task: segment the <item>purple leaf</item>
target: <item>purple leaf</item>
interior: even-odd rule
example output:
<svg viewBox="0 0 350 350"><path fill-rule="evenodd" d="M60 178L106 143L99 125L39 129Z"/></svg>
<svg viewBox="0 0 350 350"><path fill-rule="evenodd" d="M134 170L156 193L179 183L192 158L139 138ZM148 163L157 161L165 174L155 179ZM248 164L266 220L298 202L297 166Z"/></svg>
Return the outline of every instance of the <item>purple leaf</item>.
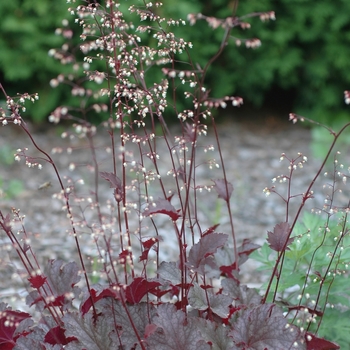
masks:
<svg viewBox="0 0 350 350"><path fill-rule="evenodd" d="M26 305L30 306L35 305L36 310L40 312L43 312L46 306L43 299L40 295L37 290L31 290L26 297Z"/></svg>
<svg viewBox="0 0 350 350"><path fill-rule="evenodd" d="M139 261L147 260L148 259L148 255L150 250L153 246L154 245L159 242L160 239L158 238L153 237L143 242L142 241L142 245L144 249L142 252L142 254L140 256Z"/></svg>
<svg viewBox="0 0 350 350"><path fill-rule="evenodd" d="M261 246L258 245L253 243L251 243L249 239L244 239L242 245L237 249L238 257L238 270L235 262L232 262L232 258L227 259L227 255L226 259L222 259L226 256L222 256L224 254L221 254L220 264L221 262L221 264L219 268L221 272L222 276L225 276L229 278L235 279L239 278L236 275L239 270L239 266L240 266L245 262L247 261L250 254Z"/></svg>
<svg viewBox="0 0 350 350"><path fill-rule="evenodd" d="M82 303L81 308L82 316L83 316L89 311L93 304L100 300L100 299L105 298L111 297L112 298L117 298L118 296L116 291L112 291L109 287L104 289L97 295L97 291L93 288L91 288L90 293L90 294L85 301L85 302Z"/></svg>
<svg viewBox="0 0 350 350"><path fill-rule="evenodd" d="M152 282L147 281L145 278L141 277L136 277L130 285L126 287L125 291L125 295L127 300L130 304L135 304L139 303L146 294L151 291L157 287L161 285L159 282L152 281Z"/></svg>
<svg viewBox="0 0 350 350"><path fill-rule="evenodd" d="M115 189L114 194L116 201L119 202L123 199L123 190L121 181L114 173L108 172L100 172L100 176L104 179L110 183L110 188L114 188Z"/></svg>
<svg viewBox="0 0 350 350"><path fill-rule="evenodd" d="M78 339L74 337L67 338L65 335L65 329L59 326L58 326L51 328L47 334L45 336L44 341L52 345L58 345L56 344L66 345L70 342Z"/></svg>
<svg viewBox="0 0 350 350"><path fill-rule="evenodd" d="M221 276L225 276L225 277L238 280L239 278L238 273L239 275L239 270L236 269L236 263L232 263L231 265L223 265L219 267L220 273L221 271Z"/></svg>
<svg viewBox="0 0 350 350"><path fill-rule="evenodd" d="M2 226L1 224L0 228L3 229L6 233L11 232L11 227L12 229L11 222L11 217L9 212L5 217L2 217Z"/></svg>
<svg viewBox="0 0 350 350"><path fill-rule="evenodd" d="M15 340L20 334L14 335L16 329L21 322L31 317L31 315L27 313L19 311L15 311L8 307L4 303L0 303L0 349L9 349L9 350L13 348L15 344Z"/></svg>
<svg viewBox="0 0 350 350"><path fill-rule="evenodd" d="M205 235L215 232L216 228L221 224L216 224L210 227L202 233L204 234L202 235Z"/></svg>
<svg viewBox="0 0 350 350"><path fill-rule="evenodd" d="M35 275L37 276L33 276L27 279L30 283L31 287L37 289L43 286L46 281L46 277L44 277L41 275Z"/></svg>
<svg viewBox="0 0 350 350"><path fill-rule="evenodd" d="M197 317L194 321L196 325L202 336L206 342L212 344L212 349L234 349L232 339L228 335L229 328L215 322L211 322L211 321L198 318Z"/></svg>
<svg viewBox="0 0 350 350"><path fill-rule="evenodd" d="M158 198L158 200L157 200L147 207L143 213L144 216L147 216L155 214L165 214L169 216L173 221L176 221L180 216L176 210L172 205L167 199Z"/></svg>
<svg viewBox="0 0 350 350"><path fill-rule="evenodd" d="M31 338L28 336L25 336L18 338L15 345L16 345L16 350L20 350L37 349L42 349L43 344L41 340L39 339L35 339ZM47 350L52 349L52 347L49 343L45 344L45 350L47 349ZM1 347L1 349L6 350L12 349L14 348L9 348ZM63 348L60 345L58 349L57 346L54 350Z"/></svg>
<svg viewBox="0 0 350 350"><path fill-rule="evenodd" d="M249 288L245 285L240 285L236 280L232 279L225 279L221 281L222 289L222 293L231 296L235 301L235 306L239 306L242 305L246 306L255 305L259 305L261 302L261 297L253 288Z"/></svg>
<svg viewBox="0 0 350 350"><path fill-rule="evenodd" d="M189 142L194 143L196 140L196 133L198 132L196 128L192 125L194 124L186 123L184 125L184 138L186 142Z"/></svg>
<svg viewBox="0 0 350 350"><path fill-rule="evenodd" d="M272 249L278 252L284 251L285 250L289 250L288 245L292 243L294 240L294 238L289 238L290 232L290 227L288 223L287 222L283 222L281 223L276 225L273 232L269 231L267 240L271 248Z"/></svg>
<svg viewBox="0 0 350 350"><path fill-rule="evenodd" d="M157 309L157 316L153 318L152 323L159 327L155 332L151 334L147 340L149 347L153 350L210 350L211 346L204 341L195 323L193 318L187 318L184 312L176 310L175 306L170 304L162 304Z"/></svg>
<svg viewBox="0 0 350 350"><path fill-rule="evenodd" d="M55 295L62 295L66 293L70 293L73 291L73 287L80 281L79 270L78 266L75 262L65 263L61 260L50 260L47 265L43 274L47 277L47 281L50 285L52 290Z"/></svg>
<svg viewBox="0 0 350 350"><path fill-rule="evenodd" d="M181 272L179 268L176 264L175 262L165 262L163 261L158 268L157 272L161 278L171 282L174 286L181 283Z"/></svg>
<svg viewBox="0 0 350 350"><path fill-rule="evenodd" d="M206 296L206 292L196 283L189 291L188 300L190 304L194 309L202 311L208 309L208 300Z"/></svg>
<svg viewBox="0 0 350 350"><path fill-rule="evenodd" d="M119 300L115 301L110 298L101 300L98 305L102 307L102 314L110 319L117 320L119 338L120 342L123 346L123 349L140 349L140 346L135 345L139 343L137 335L142 339L144 338L150 324L153 324L152 319L155 315L155 308L151 304L141 302L141 303L133 305L123 305ZM118 347L109 349L120 349Z"/></svg>
<svg viewBox="0 0 350 350"><path fill-rule="evenodd" d="M199 242L192 246L189 253L188 261L188 265L193 269L197 270L200 268L204 267L205 264L210 264L212 259L212 255L217 251L217 249L225 244L228 238L226 234L218 233L211 233L202 237Z"/></svg>
<svg viewBox="0 0 350 350"><path fill-rule="evenodd" d="M237 347L237 349L292 349L295 344L298 344L298 349L305 349L305 343L299 329L293 325L288 324L281 310L274 304L264 304L243 310L237 320L232 326L232 329L229 333Z"/></svg>
<svg viewBox="0 0 350 350"><path fill-rule="evenodd" d="M115 330L115 326L113 317L104 315L98 316L96 320L90 312L84 316L78 313L68 313L63 316L62 320L64 321L65 335L68 339L73 336L76 340L71 341L64 349L73 349L118 349L119 344L114 341L113 336Z"/></svg>
<svg viewBox="0 0 350 350"><path fill-rule="evenodd" d="M121 181L114 173L108 172L101 172L99 173L101 177L110 183L110 188L116 188L121 189Z"/></svg>
<svg viewBox="0 0 350 350"><path fill-rule="evenodd" d="M147 240L142 242L142 244L143 248L148 250L152 248L152 246L159 242L160 240L161 239L157 237L153 237Z"/></svg>
<svg viewBox="0 0 350 350"><path fill-rule="evenodd" d="M148 324L145 328L145 337L146 339L152 334L156 331L157 327L156 325L152 324Z"/></svg>
<svg viewBox="0 0 350 350"><path fill-rule="evenodd" d="M215 180L211 180L215 183L214 188L217 192L218 194L218 198L221 198L228 202L232 194L233 190L233 185L225 180L226 179L217 179Z"/></svg>
<svg viewBox="0 0 350 350"><path fill-rule="evenodd" d="M75 286L80 280L80 276L78 275L79 269L75 262L64 264L63 260L50 260L46 266L43 275L46 279L46 283L49 284L53 299L50 304L52 306L63 306L66 310L71 302L73 298L67 298L67 295L71 295L72 293L76 296L80 292L80 288ZM35 291L31 291L27 297L27 303L31 305L36 304L40 309L43 306L38 304L42 302L42 297Z"/></svg>
<svg viewBox="0 0 350 350"><path fill-rule="evenodd" d="M210 296L209 302L211 311L222 318L227 318L230 312L230 310L229 306L232 304L233 298L230 296L222 294L214 294Z"/></svg>
<svg viewBox="0 0 350 350"><path fill-rule="evenodd" d="M305 336L306 341L307 345L307 350L335 350L340 349L340 346L333 342L328 341L322 338L319 338L315 336L315 335L308 332L307 332Z"/></svg>
<svg viewBox="0 0 350 350"><path fill-rule="evenodd" d="M248 260L249 255L260 247L259 245L252 243L251 242L249 239L244 239L242 244L237 250L239 258L238 261L238 265L241 266L242 264Z"/></svg>
<svg viewBox="0 0 350 350"><path fill-rule="evenodd" d="M190 290L188 298L191 306L195 309L203 311L210 308L212 312L225 319L229 313L229 305L232 305L233 298L226 295L219 294L215 295L210 291L206 291L197 284L195 284Z"/></svg>

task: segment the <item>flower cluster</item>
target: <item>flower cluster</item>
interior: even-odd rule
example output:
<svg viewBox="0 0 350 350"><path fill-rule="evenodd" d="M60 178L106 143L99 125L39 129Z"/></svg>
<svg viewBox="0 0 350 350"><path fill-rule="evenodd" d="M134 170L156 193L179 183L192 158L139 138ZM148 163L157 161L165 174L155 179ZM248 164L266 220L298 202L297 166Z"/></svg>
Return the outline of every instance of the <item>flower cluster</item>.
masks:
<svg viewBox="0 0 350 350"><path fill-rule="evenodd" d="M226 108L227 106L227 102L231 102L232 106L237 107L243 104L243 99L240 97L226 96L223 98L217 99L211 98L207 99L204 103L204 106L207 106L211 108L217 108L221 107L222 108Z"/></svg>
<svg viewBox="0 0 350 350"><path fill-rule="evenodd" d="M21 125L23 121L20 113L26 111L25 102L28 101L34 102L39 99L38 94L31 94L26 93L22 94L18 94L15 99L7 96L6 103L6 110L4 107L0 107L0 123L4 126L10 123L17 125Z"/></svg>
<svg viewBox="0 0 350 350"><path fill-rule="evenodd" d="M303 119L305 118L294 113L290 113L289 116L289 120L293 122L293 124L297 123L298 120L302 122L304 122L305 119Z"/></svg>
<svg viewBox="0 0 350 350"><path fill-rule="evenodd" d="M350 91L344 91L344 99L346 104L350 104Z"/></svg>
<svg viewBox="0 0 350 350"><path fill-rule="evenodd" d="M40 171L42 168L42 164L40 164L38 160L46 161L42 158L37 158L30 156L29 157L26 153L27 150L28 152L28 148L23 148L25 149L17 149L16 153L14 155L14 159L19 162L22 159L20 158L24 158L25 159L25 163L29 168L33 168L37 167Z"/></svg>
<svg viewBox="0 0 350 350"><path fill-rule="evenodd" d="M259 12L251 14L247 16L240 17L233 17L231 16L223 19L215 18L217 17L206 16L200 13L193 14L193 13L189 14L187 19L192 26L199 20L205 20L211 28L216 29L221 26L224 29L236 27L240 27L242 29L248 29L251 27L250 23L242 21L248 17L259 17L261 21L275 20L276 19L274 11L270 11L266 12Z"/></svg>

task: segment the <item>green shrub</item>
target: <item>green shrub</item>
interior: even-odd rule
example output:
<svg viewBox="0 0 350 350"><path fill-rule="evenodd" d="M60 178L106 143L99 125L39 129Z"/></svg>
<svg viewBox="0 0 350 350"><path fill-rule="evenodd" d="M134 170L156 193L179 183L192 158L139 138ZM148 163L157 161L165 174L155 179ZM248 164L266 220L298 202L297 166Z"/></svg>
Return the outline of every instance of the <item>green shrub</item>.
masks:
<svg viewBox="0 0 350 350"><path fill-rule="evenodd" d="M246 50L243 43L239 48L232 45L224 51L223 55L208 70L206 84L215 92L216 96L237 95L244 97L245 101L260 106L265 102L281 103L281 98L270 92L280 92L293 108L293 112L303 115L307 115L313 119L328 124L336 119L344 119L345 111L341 97L342 92L350 86L350 30L350 21L349 17L350 5L349 1L321 2L315 0L305 1L296 1L282 0L278 2L270 0L263 1L253 0L240 3L236 14L240 16L255 11L275 11L278 22L258 23L247 30L235 29L232 34L235 38L258 37L264 44L257 51ZM37 121L43 120L60 101L71 103L62 89L49 89L47 82L59 73L59 65L46 54L51 48L60 46L62 42L54 33L57 26L61 26L61 18L70 18L66 3L58 1L40 0L33 2L29 0L1 2L0 13L4 13L0 26L2 36L0 40L0 75L5 81L11 95L24 90L29 93L38 92L44 103L37 107L29 109L30 117ZM219 0L209 2L180 0L175 2L167 0L164 7L157 10L160 15L170 18L184 18L191 12L223 18L234 14L234 2ZM196 48L192 58L201 68L214 53L217 48L214 43L222 38L223 28L213 30L201 20L192 29L177 27L175 33L186 40L191 40ZM121 1L121 6L128 7L128 1Z"/></svg>
<svg viewBox="0 0 350 350"><path fill-rule="evenodd" d="M0 24L0 80L4 80L12 96L24 91L29 93L38 92L43 103L34 107L27 105L28 114L33 121L43 121L54 108L66 95L60 90L52 90L48 84L49 80L62 71L61 65L48 56L48 51L53 47L57 47L63 44L63 39L55 34L55 28L62 26L61 19L67 17L67 6L64 2L58 1L38 0L34 1L28 0L13 0L0 2L0 13L3 14Z"/></svg>
<svg viewBox="0 0 350 350"><path fill-rule="evenodd" d="M253 36L258 36L263 40L263 45L259 50L259 59L251 59L252 52L245 53L246 65L234 72L232 79L240 82L243 96L253 90L257 102L261 101L266 91L274 85L284 89L295 89L295 112L303 115L307 115L320 122L331 122L338 117L343 118L345 109L342 99L342 92L350 83L350 62L348 58L350 54L350 22L349 17L350 5L348 1L323 2L317 1L293 1L283 0L278 2L270 1L256 1L242 2L238 10L242 13L248 13L253 9L259 11L268 9L276 12L277 21L267 26L260 24L252 26L251 32Z"/></svg>

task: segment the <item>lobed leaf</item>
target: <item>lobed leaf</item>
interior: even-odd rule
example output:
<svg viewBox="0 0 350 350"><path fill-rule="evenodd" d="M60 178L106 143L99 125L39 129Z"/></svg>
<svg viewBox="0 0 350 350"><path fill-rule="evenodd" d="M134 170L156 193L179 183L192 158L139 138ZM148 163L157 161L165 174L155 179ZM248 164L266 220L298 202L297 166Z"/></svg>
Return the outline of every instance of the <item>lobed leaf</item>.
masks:
<svg viewBox="0 0 350 350"><path fill-rule="evenodd" d="M28 277L28 281L30 282L31 287L37 289L43 286L46 281L47 278L40 275L35 275L37 276L33 276L29 278Z"/></svg>
<svg viewBox="0 0 350 350"><path fill-rule="evenodd" d="M157 287L161 286L161 283L153 281L151 282L147 281L145 278L141 277L136 277L130 285L126 287L125 293L126 299L130 304L135 304L139 303L146 294L151 291Z"/></svg>
<svg viewBox="0 0 350 350"><path fill-rule="evenodd" d="M62 345L58 344L54 344L54 345L44 342L38 339L33 338L26 336L27 337L22 337L17 340L16 345L13 349L14 350L27 350L38 349L43 350L41 349L48 350L61 350L63 349Z"/></svg>
<svg viewBox="0 0 350 350"><path fill-rule="evenodd" d="M121 188L121 181L114 173L108 172L101 172L99 173L101 177L110 183L110 188L122 189Z"/></svg>
<svg viewBox="0 0 350 350"><path fill-rule="evenodd" d="M15 311L8 307L4 303L0 303L0 348L6 350L11 350L15 345L15 340L21 334L15 334L15 332L20 323L25 320L31 318L31 315L27 313L19 311Z"/></svg>
<svg viewBox="0 0 350 350"><path fill-rule="evenodd" d="M65 263L61 260L50 260L46 266L44 273L51 288L55 296L59 296L67 294L72 292L75 285L80 281L79 270L78 266L75 262Z"/></svg>
<svg viewBox="0 0 350 350"><path fill-rule="evenodd" d="M290 227L288 223L287 222L283 222L281 223L276 225L273 232L269 231L268 233L268 237L267 241L268 241L271 248L272 249L279 252L286 250L290 250L287 245L291 244L294 240L294 238L289 238L290 234Z"/></svg>
<svg viewBox="0 0 350 350"><path fill-rule="evenodd" d="M250 288L245 285L240 285L240 283L233 279L225 279L221 281L222 289L222 293L229 296L233 298L236 306L243 305L245 306L258 305L261 303L261 297L254 289Z"/></svg>
<svg viewBox="0 0 350 350"><path fill-rule="evenodd" d="M263 304L239 311L240 315L234 323L232 329L229 333L238 349L252 350L255 349L295 349L298 343L298 349L306 349L305 341L304 341L299 329L293 325L288 324L281 310L274 304Z"/></svg>
<svg viewBox="0 0 350 350"><path fill-rule="evenodd" d="M218 233L210 233L200 238L199 242L193 245L190 250L188 260L188 264L190 268L198 271L203 269L205 264L212 264L213 261L212 256L217 250L219 247L223 246L226 242L228 237L226 234Z"/></svg>
<svg viewBox="0 0 350 350"><path fill-rule="evenodd" d="M145 209L143 213L144 216L149 216L155 214L163 214L167 215L174 221L176 221L180 216L178 212L172 205L169 200L160 198L158 198L158 199Z"/></svg>
<svg viewBox="0 0 350 350"><path fill-rule="evenodd" d="M115 189L114 194L116 201L119 202L123 199L123 196L124 194L121 180L113 173L109 172L101 172L99 173L101 177L110 183L110 188L114 188Z"/></svg>
<svg viewBox="0 0 350 350"><path fill-rule="evenodd" d="M181 271L175 262L165 262L163 261L159 266L157 272L161 278L171 282L174 286L181 283Z"/></svg>
<svg viewBox="0 0 350 350"><path fill-rule="evenodd" d="M193 318L186 319L185 313L180 310L176 310L175 306L170 304L162 304L157 309L157 316L153 318L153 323L159 328L146 340L152 350L210 350L211 348L202 337Z"/></svg>
<svg viewBox="0 0 350 350"><path fill-rule="evenodd" d="M226 179L218 179L214 180L211 181L213 181L215 185L213 186L216 191L218 194L218 198L222 198L223 199L227 202L229 201L233 191L233 185L225 180Z"/></svg>
<svg viewBox="0 0 350 350"><path fill-rule="evenodd" d="M59 326L58 326L51 328L45 336L44 341L52 345L58 344L65 345L72 341L77 340L77 338L75 337L68 337L68 339L65 335L65 329Z"/></svg>
<svg viewBox="0 0 350 350"><path fill-rule="evenodd" d="M29 293L26 299L26 303L31 306L35 304L38 309L42 311L44 307L53 306L57 306L67 308L72 299L68 299L66 295L77 295L81 289L75 286L80 280L80 276L78 274L79 270L77 265L74 261L66 264L61 260L50 260L44 270L43 278L41 275L40 278L36 280L31 280L31 283L37 283L38 287L46 278L46 282L49 284L53 299L50 302L44 303L43 297L35 290Z"/></svg>
<svg viewBox="0 0 350 350"><path fill-rule="evenodd" d="M229 313L229 306L232 304L233 298L227 295L219 294L215 295L210 291L206 291L197 284L195 283L193 287L189 290L188 300L190 304L193 308L201 311L206 310L210 308L212 312L219 316L223 318L227 317Z"/></svg>
<svg viewBox="0 0 350 350"><path fill-rule="evenodd" d="M155 308L151 304L145 303L141 303L133 305L123 305L121 301L116 301L109 299L100 300L99 306L101 306L103 311L103 315L108 316L109 319L116 320L118 331L118 336L116 333L113 337L118 337L118 339L124 347L123 349L140 349L139 338L142 340L152 332L149 328L152 323L152 319L155 315Z"/></svg>
<svg viewBox="0 0 350 350"><path fill-rule="evenodd" d="M104 298L110 297L114 298L117 297L117 293L109 288L103 289L97 296L97 291L93 288L92 289L91 287L90 294L85 301L81 306L81 311L83 316L87 313L94 303Z"/></svg>
<svg viewBox="0 0 350 350"><path fill-rule="evenodd" d="M260 245L253 243L248 239L244 239L241 246L239 246L237 250L239 258L239 266L241 265L248 260L249 255L260 247Z"/></svg>
<svg viewBox="0 0 350 350"><path fill-rule="evenodd" d="M79 313L66 313L62 319L66 330L64 335L68 338L73 336L76 340L69 342L64 349L71 350L84 349L94 350L118 348L118 344L114 341L113 336L116 331L113 317L103 314L94 319L92 313L89 313L83 316Z"/></svg>
<svg viewBox="0 0 350 350"><path fill-rule="evenodd" d="M144 249L141 255L140 256L139 261L147 260L148 258L148 254L151 248L158 242L159 242L159 238L156 238L154 237L142 242L142 245Z"/></svg>
<svg viewBox="0 0 350 350"><path fill-rule="evenodd" d="M337 344L321 338L316 337L315 335L308 332L307 332L305 336L306 341L307 345L307 350L335 350L340 349L340 346Z"/></svg>
<svg viewBox="0 0 350 350"><path fill-rule="evenodd" d="M233 343L232 339L228 336L229 328L215 322L210 322L212 321L196 318L194 322L199 331L206 342L211 344L211 350L224 350L233 348Z"/></svg>

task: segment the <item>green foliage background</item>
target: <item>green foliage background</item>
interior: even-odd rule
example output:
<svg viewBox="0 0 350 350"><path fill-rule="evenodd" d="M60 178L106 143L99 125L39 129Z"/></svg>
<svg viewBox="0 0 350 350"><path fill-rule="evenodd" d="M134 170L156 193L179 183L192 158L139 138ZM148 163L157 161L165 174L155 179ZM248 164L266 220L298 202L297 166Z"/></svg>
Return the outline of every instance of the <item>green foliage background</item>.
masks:
<svg viewBox="0 0 350 350"><path fill-rule="evenodd" d="M245 101L260 106L267 102L275 104L284 104L292 106L292 111L326 123L347 119L346 107L343 101L343 91L350 88L350 2L346 0L323 1L311 0L243 0L239 2L237 15L241 16L252 12L275 10L277 20L263 23L257 18L246 18L252 25L250 30L234 29L233 36L240 38L260 38L263 46L254 50L235 46L234 41L227 47L223 55L209 71L206 84L219 97L225 95L237 95L243 97ZM34 121L42 121L60 103L70 104L69 94L62 88L50 89L49 80L56 77L63 68L60 64L48 56L49 49L59 47L63 44L63 40L54 34L55 29L61 26L62 19L72 17L67 11L68 6L65 0L13 0L0 2L0 80L5 86L9 94L14 95L18 92L39 93L41 101L28 109L28 114ZM211 30L203 20L192 27L188 26L172 29L179 35L194 43L194 48L191 53L193 61L203 65L215 53L222 38L223 29ZM163 0L164 6L158 10L160 14L174 18L186 18L188 13L201 12L208 16L226 17L232 13L235 1L219 0L206 1L196 0ZM131 1L121 0L122 6L130 6ZM75 26L76 34L81 30Z"/></svg>
<svg viewBox="0 0 350 350"><path fill-rule="evenodd" d="M347 221L347 215L336 214L327 221L326 215L318 215L305 212L303 216L295 226L292 236L296 239L287 247L291 250L286 250L282 273L278 282L278 296L276 300L286 302L290 305L306 305L312 308L314 307L313 301L319 300L317 310L324 312L320 328L317 329L320 318L316 318L316 323L312 323L309 330L328 340L339 343L341 349L347 348L350 328L348 320L350 313L350 299L348 294L349 274L346 267L350 258L349 239L347 235L343 236L341 244L337 247L344 221ZM263 272L268 282L277 258L277 252L271 250L266 242L260 249L252 253L250 257L262 263L258 270ZM268 301L271 301L276 287L276 278L272 284ZM320 293L320 279L316 272L325 277ZM330 258L329 252L334 253L334 260ZM298 325L306 329L307 323ZM306 284L305 280L307 271L309 274ZM267 283L260 290L266 290ZM299 297L302 293L303 297L300 302ZM324 230L326 224L328 229ZM326 304L327 308L323 309Z"/></svg>
<svg viewBox="0 0 350 350"><path fill-rule="evenodd" d="M53 110L55 106L62 102L64 95L63 91L50 89L49 80L58 75L62 67L47 54L52 47L59 47L63 42L61 38L55 35L55 29L60 26L63 18L67 15L67 5L65 1L32 0L12 0L10 1L1 1L0 6L0 80L9 95L14 96L18 93L32 93L39 92L41 101L33 106L28 105L28 114L33 120L42 121Z"/></svg>

